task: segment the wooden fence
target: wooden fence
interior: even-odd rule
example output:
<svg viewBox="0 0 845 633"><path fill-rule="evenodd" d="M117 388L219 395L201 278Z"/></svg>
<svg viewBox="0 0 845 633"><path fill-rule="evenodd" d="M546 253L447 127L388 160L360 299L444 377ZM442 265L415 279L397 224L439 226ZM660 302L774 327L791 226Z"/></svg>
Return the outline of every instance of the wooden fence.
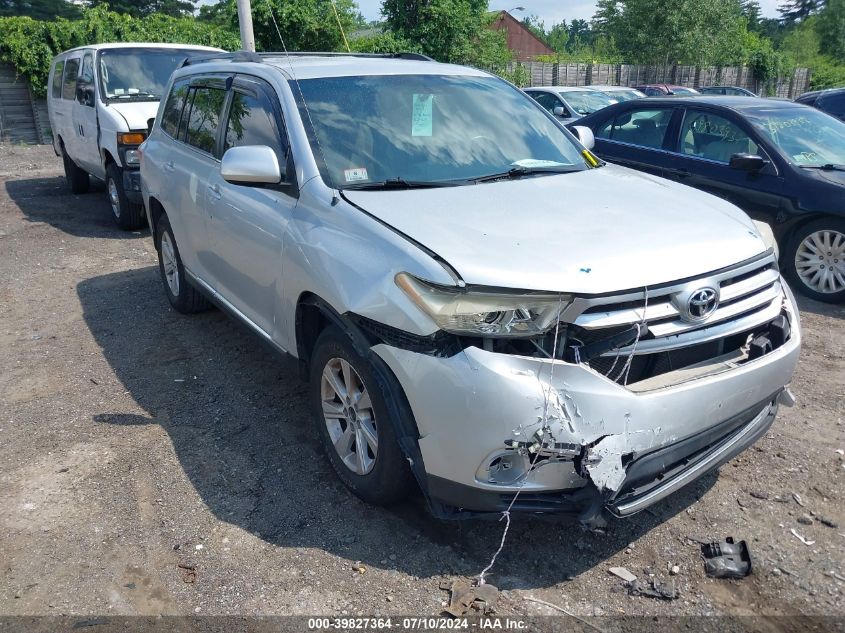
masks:
<svg viewBox="0 0 845 633"><path fill-rule="evenodd" d="M519 64L530 74L530 86L587 86L595 84L623 85L627 86L657 83L665 83L695 88L702 86L721 85L739 86L759 94L785 98L794 98L809 90L810 72L805 68L795 69L791 74L780 77L768 86L757 79L749 67L703 67L680 65L642 65L575 63L513 62L508 65L508 71L513 73Z"/></svg>

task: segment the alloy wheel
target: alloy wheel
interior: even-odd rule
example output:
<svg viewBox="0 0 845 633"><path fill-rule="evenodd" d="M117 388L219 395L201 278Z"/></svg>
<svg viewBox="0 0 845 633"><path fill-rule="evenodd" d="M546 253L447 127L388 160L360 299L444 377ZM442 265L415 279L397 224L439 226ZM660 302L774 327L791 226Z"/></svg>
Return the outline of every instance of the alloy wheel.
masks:
<svg viewBox="0 0 845 633"><path fill-rule="evenodd" d="M174 246L168 230L161 234L161 242L160 246L161 252L162 264L167 284L173 296L178 298L179 294L179 284L178 265Z"/></svg>
<svg viewBox="0 0 845 633"><path fill-rule="evenodd" d="M835 293L845 290L845 234L835 230L821 230L810 234L800 243L795 255L795 270L804 284L814 291L825 294Z"/></svg>
<svg viewBox="0 0 845 633"><path fill-rule="evenodd" d="M323 417L332 443L340 458L349 470L359 475L365 475L371 472L374 467L378 451L378 429L372 402L369 394L360 376L349 362L341 358L332 358L326 364L322 372L321 385L321 397Z"/></svg>

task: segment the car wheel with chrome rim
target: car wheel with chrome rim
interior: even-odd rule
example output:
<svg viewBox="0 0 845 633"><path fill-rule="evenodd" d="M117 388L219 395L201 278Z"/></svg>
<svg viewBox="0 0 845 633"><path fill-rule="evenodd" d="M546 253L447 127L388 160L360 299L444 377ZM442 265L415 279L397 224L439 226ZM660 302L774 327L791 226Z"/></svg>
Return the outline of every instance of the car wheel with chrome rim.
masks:
<svg viewBox="0 0 845 633"><path fill-rule="evenodd" d="M798 291L814 299L830 303L842 303L845 299L845 221L834 218L827 218L811 222L799 228L793 235L784 258L786 271Z"/></svg>
<svg viewBox="0 0 845 633"><path fill-rule="evenodd" d="M207 299L192 285L186 280L184 268L168 217L164 213L156 223L155 243L158 253L160 274L167 297L173 308L182 313L194 313L206 310L212 306Z"/></svg>

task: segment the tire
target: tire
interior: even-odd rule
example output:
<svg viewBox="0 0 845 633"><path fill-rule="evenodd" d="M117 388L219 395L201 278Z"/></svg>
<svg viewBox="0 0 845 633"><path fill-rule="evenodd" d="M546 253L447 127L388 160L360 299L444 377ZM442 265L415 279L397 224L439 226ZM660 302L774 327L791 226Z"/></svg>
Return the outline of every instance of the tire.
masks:
<svg viewBox="0 0 845 633"><path fill-rule="evenodd" d="M333 326L323 331L316 342L310 363L311 367L309 393L317 435L336 474L349 490L366 502L381 506L395 503L407 497L415 485L412 473L397 442L393 423L388 413L387 399L394 397L375 376L371 363L357 352L350 339ZM354 396L345 402L338 395L338 389L333 389L328 379L324 380L324 372L330 372L345 390L349 379L358 395L368 394L371 406L356 406ZM376 438L376 450L366 441L367 431ZM325 417L324 404L326 410L339 417ZM351 373L344 373L343 363L347 363ZM366 449L359 453L358 439ZM357 401L367 403L363 397Z"/></svg>
<svg viewBox="0 0 845 633"><path fill-rule="evenodd" d="M89 174L75 164L75 162L68 156L63 144L61 147L64 170L66 180L73 194L84 194L90 192L90 181Z"/></svg>
<svg viewBox="0 0 845 633"><path fill-rule="evenodd" d="M210 302L186 279L184 268L169 221L166 215L162 215L156 224L156 231L155 242L158 254L160 274L167 297L172 307L182 314L190 314L208 310L211 306Z"/></svg>
<svg viewBox="0 0 845 633"><path fill-rule="evenodd" d="M122 169L113 163L109 163L106 172L106 188L115 221L122 230L136 230L142 227L146 221L143 205L130 202L127 197L123 185L123 176Z"/></svg>
<svg viewBox="0 0 845 633"><path fill-rule="evenodd" d="M796 291L806 296L819 301L837 304L845 303L845 220L832 217L826 217L811 222L798 228L790 237L782 257L784 271Z"/></svg>

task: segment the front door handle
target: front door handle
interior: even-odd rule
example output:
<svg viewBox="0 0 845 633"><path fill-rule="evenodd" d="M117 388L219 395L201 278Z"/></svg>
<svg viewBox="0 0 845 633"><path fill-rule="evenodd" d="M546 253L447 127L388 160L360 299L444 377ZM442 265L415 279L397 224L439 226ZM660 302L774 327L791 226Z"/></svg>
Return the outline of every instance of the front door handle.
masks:
<svg viewBox="0 0 845 633"><path fill-rule="evenodd" d="M214 184L215 185L208 185L209 195L210 193L211 197L217 200L221 199L222 194L218 185Z"/></svg>
<svg viewBox="0 0 845 633"><path fill-rule="evenodd" d="M164 163L163 167L165 171L171 172L175 171L175 166L173 162L174 161L169 161L165 163Z"/></svg>

